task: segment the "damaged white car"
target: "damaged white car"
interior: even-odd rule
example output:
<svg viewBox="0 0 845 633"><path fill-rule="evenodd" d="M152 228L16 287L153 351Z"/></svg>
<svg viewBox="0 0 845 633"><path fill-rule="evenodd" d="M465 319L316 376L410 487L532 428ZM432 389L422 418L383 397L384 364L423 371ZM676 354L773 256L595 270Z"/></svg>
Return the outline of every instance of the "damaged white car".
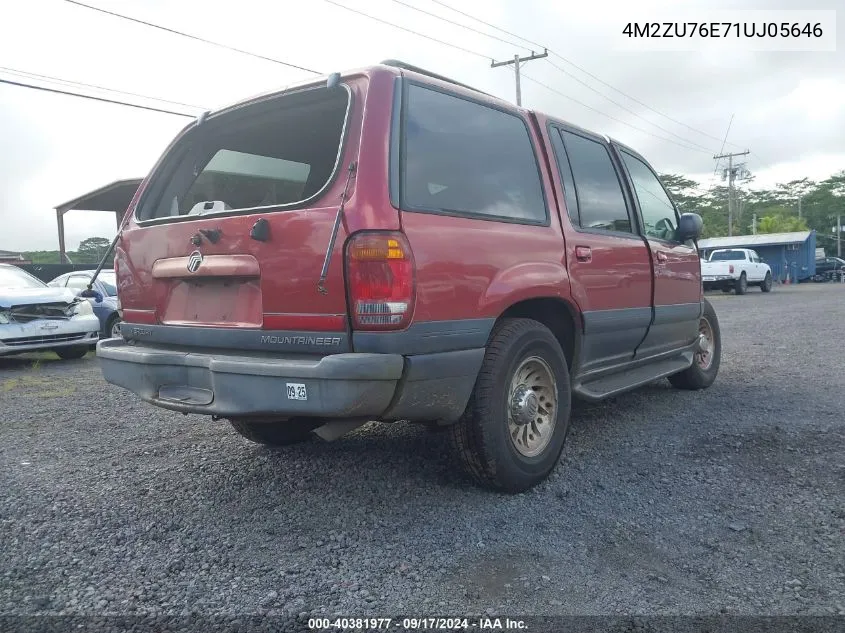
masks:
<svg viewBox="0 0 845 633"><path fill-rule="evenodd" d="M0 356L36 351L53 351L62 359L75 359L83 357L97 341L100 325L89 301L76 297L72 291L66 288L53 288L16 266L0 263Z"/></svg>

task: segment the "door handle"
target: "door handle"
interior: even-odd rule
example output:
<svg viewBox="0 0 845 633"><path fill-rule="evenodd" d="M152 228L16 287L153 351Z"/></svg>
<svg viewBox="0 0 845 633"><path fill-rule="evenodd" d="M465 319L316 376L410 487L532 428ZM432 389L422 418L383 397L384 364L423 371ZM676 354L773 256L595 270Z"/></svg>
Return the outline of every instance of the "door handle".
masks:
<svg viewBox="0 0 845 633"><path fill-rule="evenodd" d="M657 261L661 263L665 263L666 262L668 258L666 254L665 253L661 251L657 251L656 253L656 257Z"/></svg>
<svg viewBox="0 0 845 633"><path fill-rule="evenodd" d="M577 261L587 263L591 262L592 258L591 248L587 246L575 246L575 256Z"/></svg>

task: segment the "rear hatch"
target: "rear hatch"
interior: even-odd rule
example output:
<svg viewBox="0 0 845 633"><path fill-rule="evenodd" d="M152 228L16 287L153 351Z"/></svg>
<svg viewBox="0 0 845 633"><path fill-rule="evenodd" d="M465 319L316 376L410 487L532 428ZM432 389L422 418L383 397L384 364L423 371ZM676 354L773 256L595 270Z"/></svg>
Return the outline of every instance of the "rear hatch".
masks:
<svg viewBox="0 0 845 633"><path fill-rule="evenodd" d="M322 290L317 287L343 194L354 197L356 144L350 140L360 133L361 98L366 87L362 81L303 89L228 109L183 132L173 144L142 189L133 217L116 250L116 267L125 323L124 336L172 344L298 351L339 350L348 346L346 332L348 325L343 273L343 246L348 230L341 221Z"/></svg>

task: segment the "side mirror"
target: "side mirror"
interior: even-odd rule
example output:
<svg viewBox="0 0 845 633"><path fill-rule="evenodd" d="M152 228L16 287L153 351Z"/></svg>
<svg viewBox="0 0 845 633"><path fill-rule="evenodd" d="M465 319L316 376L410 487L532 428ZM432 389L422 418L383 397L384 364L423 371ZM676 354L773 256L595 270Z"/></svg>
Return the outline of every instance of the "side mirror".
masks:
<svg viewBox="0 0 845 633"><path fill-rule="evenodd" d="M693 213L685 213L680 216L678 228L676 232L678 242L684 243L690 240L696 240L700 237L703 227L703 221L700 215Z"/></svg>

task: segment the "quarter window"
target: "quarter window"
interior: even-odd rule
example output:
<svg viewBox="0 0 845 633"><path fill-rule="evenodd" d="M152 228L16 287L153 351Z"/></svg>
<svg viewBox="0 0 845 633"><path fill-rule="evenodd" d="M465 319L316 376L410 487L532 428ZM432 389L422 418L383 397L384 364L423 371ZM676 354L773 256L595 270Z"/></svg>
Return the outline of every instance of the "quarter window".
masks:
<svg viewBox="0 0 845 633"><path fill-rule="evenodd" d="M402 190L403 206L413 210L466 214L534 223L546 223L547 211L537 162L525 122L513 114L412 84L409 88L404 133L404 160L402 174Z"/></svg>
<svg viewBox="0 0 845 633"><path fill-rule="evenodd" d="M676 211L671 201L654 172L642 161L623 151L622 156L631 178L640 207L646 236L658 239L670 241L675 239L677 223Z"/></svg>
<svg viewBox="0 0 845 633"><path fill-rule="evenodd" d="M619 180L607 149L603 144L567 131L561 131L572 172L577 197L578 211L578 220L577 225L584 229L632 233L633 229Z"/></svg>

